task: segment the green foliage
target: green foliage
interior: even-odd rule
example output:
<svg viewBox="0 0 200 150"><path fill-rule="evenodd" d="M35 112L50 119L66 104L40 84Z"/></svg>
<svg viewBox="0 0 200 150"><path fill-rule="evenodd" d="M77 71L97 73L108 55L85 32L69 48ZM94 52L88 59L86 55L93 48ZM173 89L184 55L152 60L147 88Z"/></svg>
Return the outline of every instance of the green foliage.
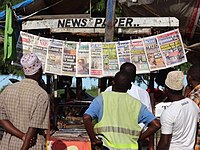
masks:
<svg viewBox="0 0 200 150"><path fill-rule="evenodd" d="M98 87L96 86L92 86L91 89L87 89L86 92L91 95L95 97L98 95Z"/></svg>

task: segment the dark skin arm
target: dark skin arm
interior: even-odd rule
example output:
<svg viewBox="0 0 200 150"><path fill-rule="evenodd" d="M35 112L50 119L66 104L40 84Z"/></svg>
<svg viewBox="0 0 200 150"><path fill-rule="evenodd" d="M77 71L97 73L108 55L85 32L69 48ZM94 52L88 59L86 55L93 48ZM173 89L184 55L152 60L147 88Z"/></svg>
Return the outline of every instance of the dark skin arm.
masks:
<svg viewBox="0 0 200 150"><path fill-rule="evenodd" d="M188 95L192 90L191 86L189 85L188 84L185 88L184 95L186 98Z"/></svg>
<svg viewBox="0 0 200 150"><path fill-rule="evenodd" d="M172 134L161 134L161 137L156 150L169 150L171 140L172 136Z"/></svg>
<svg viewBox="0 0 200 150"><path fill-rule="evenodd" d="M24 143L23 144L21 150L27 150L36 143L37 128L35 128L29 127L29 128L26 134Z"/></svg>
<svg viewBox="0 0 200 150"><path fill-rule="evenodd" d="M145 132L141 133L139 140L144 140L148 137L149 137L155 133L156 131L160 129L161 125L159 120L157 119L155 119L151 122L150 123L148 126L148 128Z"/></svg>
<svg viewBox="0 0 200 150"><path fill-rule="evenodd" d="M15 136L20 139L25 140L25 133L24 133L19 130L8 120L0 120L0 124L5 130L7 132L14 136Z"/></svg>
<svg viewBox="0 0 200 150"><path fill-rule="evenodd" d="M93 129L93 125L91 116L87 114L84 114L83 119L84 124L87 132L91 141L91 143L92 147L97 146L101 147L103 143L102 142L102 141L96 138L95 133Z"/></svg>

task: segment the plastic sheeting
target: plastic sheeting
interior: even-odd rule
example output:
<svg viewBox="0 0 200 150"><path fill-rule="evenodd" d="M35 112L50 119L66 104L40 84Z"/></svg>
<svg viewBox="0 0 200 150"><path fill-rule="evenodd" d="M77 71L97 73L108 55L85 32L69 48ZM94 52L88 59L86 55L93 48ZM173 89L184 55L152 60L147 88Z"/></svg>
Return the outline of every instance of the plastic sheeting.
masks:
<svg viewBox="0 0 200 150"><path fill-rule="evenodd" d="M15 9L22 8L28 5L34 1L32 0L26 0L16 5L12 6L12 9ZM3 12L0 12L0 20L1 20L5 19L5 15L6 15L5 11L1 11Z"/></svg>

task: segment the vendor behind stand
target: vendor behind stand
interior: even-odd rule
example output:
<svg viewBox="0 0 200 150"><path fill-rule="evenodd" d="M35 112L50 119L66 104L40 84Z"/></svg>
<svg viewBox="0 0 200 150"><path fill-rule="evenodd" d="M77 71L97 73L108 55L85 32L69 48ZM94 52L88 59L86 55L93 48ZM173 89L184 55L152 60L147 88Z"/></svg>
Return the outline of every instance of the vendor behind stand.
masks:
<svg viewBox="0 0 200 150"><path fill-rule="evenodd" d="M96 146L101 147L102 145L107 147L111 150L118 149L138 149L138 145L137 140L143 140L156 132L160 128L160 124L159 122L152 113L148 111L147 107L138 100L127 94L127 90L131 88L131 79L128 73L123 71L116 73L113 82L113 88L111 92L104 92L93 100L93 101L89 107L86 111L83 117L84 123L89 136L91 141L92 147ZM141 129L138 123L144 123L149 128L143 133L141 133ZM98 122L93 129L92 119L98 118Z"/></svg>
<svg viewBox="0 0 200 150"><path fill-rule="evenodd" d="M44 149L45 143L44 130L48 128L49 110L49 104L48 106L49 100L48 95L45 90L44 90L38 85L41 80L42 76L42 63L34 53L28 53L23 55L21 59L21 63L26 78L24 80L15 83L6 87L0 96L0 124L5 130L0 146L0 150L7 150L11 149L16 150L26 150L32 147L33 149L40 150Z"/></svg>

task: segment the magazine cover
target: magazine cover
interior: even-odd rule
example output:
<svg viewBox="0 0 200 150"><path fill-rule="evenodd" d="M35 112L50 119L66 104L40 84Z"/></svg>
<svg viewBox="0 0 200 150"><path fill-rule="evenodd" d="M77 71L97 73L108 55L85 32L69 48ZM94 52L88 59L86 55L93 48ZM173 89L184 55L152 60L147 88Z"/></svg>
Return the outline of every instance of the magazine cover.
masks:
<svg viewBox="0 0 200 150"><path fill-rule="evenodd" d="M171 67L182 64L183 63L187 62L187 60L185 52L182 41L180 34L178 29L171 31L163 33L164 34L159 34L157 37L159 45L163 55L163 57L167 66L167 67Z"/></svg>
<svg viewBox="0 0 200 150"><path fill-rule="evenodd" d="M76 56L77 56L76 59L76 76L81 77L88 77L89 75L89 68L90 68L89 64L90 48L90 43L88 42L79 42L78 45Z"/></svg>
<svg viewBox="0 0 200 150"><path fill-rule="evenodd" d="M145 52L146 56L150 71L153 71L166 68L162 54L157 41L156 36L150 36L152 37L147 37L143 39L145 47Z"/></svg>
<svg viewBox="0 0 200 150"><path fill-rule="evenodd" d="M102 44L101 42L97 42L97 43L94 42L90 44L91 50L90 61L91 67L90 72L90 76L95 77L102 77L103 73L102 75L103 65L102 48Z"/></svg>
<svg viewBox="0 0 200 150"><path fill-rule="evenodd" d="M64 46L62 58L63 62L62 60L62 75L64 75L75 76L76 74L76 51L78 42L74 42L64 41Z"/></svg>
<svg viewBox="0 0 200 150"><path fill-rule="evenodd" d="M136 68L136 72L137 74L148 73L150 72L147 61L144 48L143 40L141 39L137 39L135 40L131 40L130 43L131 60L131 63L135 64Z"/></svg>
<svg viewBox="0 0 200 150"><path fill-rule="evenodd" d="M117 56L116 43L114 42L110 42L108 43L102 43L103 59L103 76L114 76L117 71L119 71L119 65Z"/></svg>

